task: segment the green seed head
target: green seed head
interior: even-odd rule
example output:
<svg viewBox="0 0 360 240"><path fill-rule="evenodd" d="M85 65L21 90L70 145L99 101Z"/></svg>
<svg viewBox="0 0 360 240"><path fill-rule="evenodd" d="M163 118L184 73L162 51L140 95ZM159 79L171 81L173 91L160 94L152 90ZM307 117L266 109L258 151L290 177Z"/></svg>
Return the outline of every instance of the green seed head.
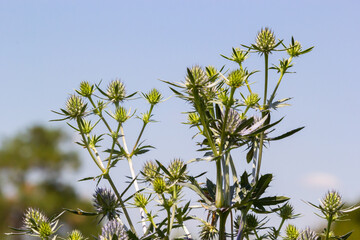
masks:
<svg viewBox="0 0 360 240"><path fill-rule="evenodd" d="M288 55L292 57L296 57L300 55L301 55L302 48L301 44L297 41L293 42L295 43L291 43L287 50L287 53L290 54Z"/></svg>
<svg viewBox="0 0 360 240"><path fill-rule="evenodd" d="M94 91L94 85L92 85L88 82L86 81L84 81L80 83L80 89L76 91L79 94L84 97L91 97Z"/></svg>
<svg viewBox="0 0 360 240"><path fill-rule="evenodd" d="M217 239L218 231L215 226L212 226L212 225L208 223L203 223L205 224L201 225L200 239L203 240L212 240Z"/></svg>
<svg viewBox="0 0 360 240"><path fill-rule="evenodd" d="M244 102L246 106L250 107L254 107L259 101L260 99L258 95L259 94L254 93L250 93L252 94L248 95Z"/></svg>
<svg viewBox="0 0 360 240"><path fill-rule="evenodd" d="M154 191L159 194L163 194L167 189L167 185L164 179L160 177L158 177L154 179L153 182L152 181Z"/></svg>
<svg viewBox="0 0 360 240"><path fill-rule="evenodd" d="M71 95L67 101L66 106L66 110L68 117L70 117L72 119L80 118L85 116L86 108L87 105L84 102L82 98L76 95Z"/></svg>
<svg viewBox="0 0 360 240"><path fill-rule="evenodd" d="M193 112L194 113L189 113L188 116L188 123L194 125L198 124L200 121L200 117L197 113Z"/></svg>
<svg viewBox="0 0 360 240"><path fill-rule="evenodd" d="M159 176L157 164L152 161L147 161L144 166L143 169L142 173L143 175L147 181L152 181L150 180L154 179Z"/></svg>
<svg viewBox="0 0 360 240"><path fill-rule="evenodd" d="M81 232L77 230L73 230L68 236L66 240L85 240L85 239L81 233Z"/></svg>
<svg viewBox="0 0 360 240"><path fill-rule="evenodd" d="M212 80L216 80L217 77L215 77L218 73L217 69L213 66L210 66L206 67L206 75L210 78L215 78Z"/></svg>
<svg viewBox="0 0 360 240"><path fill-rule="evenodd" d="M245 60L246 60L248 53L244 51L239 48L235 48L234 50L233 48L232 59L232 60L238 63L239 64L240 64Z"/></svg>
<svg viewBox="0 0 360 240"><path fill-rule="evenodd" d="M46 216L38 210L37 209L29 208L28 208L25 213L23 221L24 227L27 229L37 229L39 225L43 222L47 222L48 220Z"/></svg>
<svg viewBox="0 0 360 240"><path fill-rule="evenodd" d="M119 108L118 106L114 115L114 119L120 123L124 123L126 120L130 118L130 115L129 117L127 111L124 107L120 106Z"/></svg>
<svg viewBox="0 0 360 240"><path fill-rule="evenodd" d="M256 215L252 214L247 214L246 217L246 226L250 229L252 230L257 228L259 224L258 217L257 219Z"/></svg>
<svg viewBox="0 0 360 240"><path fill-rule="evenodd" d="M238 88L242 86L244 83L246 79L247 75L245 70L241 69L238 69L233 71L228 75L228 79L227 83L230 87L234 88Z"/></svg>
<svg viewBox="0 0 360 240"><path fill-rule="evenodd" d="M110 83L107 89L107 95L110 101L111 101L114 103L118 103L124 100L126 95L125 88L124 84L119 80L115 80L111 82Z"/></svg>
<svg viewBox="0 0 360 240"><path fill-rule="evenodd" d="M173 177L169 180L171 181L182 180L186 179L186 171L182 172L181 171L185 165L185 164L182 160L178 159L174 159L170 164L168 168L168 170L172 176Z"/></svg>
<svg viewBox="0 0 360 240"><path fill-rule="evenodd" d="M190 90L196 88L201 88L205 87L206 84L208 79L207 78L206 74L202 68L198 66L195 66L190 69L189 69L191 74L188 74L185 79L185 85L189 91Z"/></svg>
<svg viewBox="0 0 360 240"><path fill-rule="evenodd" d="M339 213L339 211L343 204L342 201L341 196L335 191L329 191L326 195L320 202L321 202L321 206L325 211L327 214L332 215Z"/></svg>
<svg viewBox="0 0 360 240"><path fill-rule="evenodd" d="M294 210L293 206L289 204L285 204L280 210L280 213L279 214L281 218L285 220L294 218Z"/></svg>
<svg viewBox="0 0 360 240"><path fill-rule="evenodd" d="M261 53L269 54L276 46L276 39L274 33L268 28L263 28L258 34L256 39L256 43L255 45Z"/></svg>
<svg viewBox="0 0 360 240"><path fill-rule="evenodd" d="M286 234L286 238L285 236L284 240L296 240L298 238L299 234L299 232L297 228L293 225L289 224L286 228L285 232Z"/></svg>
<svg viewBox="0 0 360 240"><path fill-rule="evenodd" d="M85 134L90 134L90 133L94 127L91 123L92 122L85 119L81 119L80 123L81 125L81 132Z"/></svg>
<svg viewBox="0 0 360 240"><path fill-rule="evenodd" d="M44 239L50 236L54 233L49 222L41 222L39 226L39 229L38 230L40 238L44 238Z"/></svg>
<svg viewBox="0 0 360 240"><path fill-rule="evenodd" d="M148 93L147 94L143 93L144 98L152 105L155 105L159 103L162 99L163 98L161 94L158 90L154 88L155 89L153 89Z"/></svg>
<svg viewBox="0 0 360 240"><path fill-rule="evenodd" d="M139 208L145 208L146 206L149 202L148 198L146 198L144 194L140 193L136 193L134 196L134 205Z"/></svg>

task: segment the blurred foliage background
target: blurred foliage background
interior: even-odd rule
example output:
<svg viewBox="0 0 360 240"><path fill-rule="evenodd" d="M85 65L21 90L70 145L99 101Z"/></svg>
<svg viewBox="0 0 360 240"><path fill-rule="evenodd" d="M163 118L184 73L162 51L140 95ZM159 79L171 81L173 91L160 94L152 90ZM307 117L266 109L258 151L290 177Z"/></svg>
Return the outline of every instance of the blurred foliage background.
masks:
<svg viewBox="0 0 360 240"><path fill-rule="evenodd" d="M81 167L81 162L77 152L67 149L73 149L66 145L73 143L67 134L58 129L50 129L40 126L33 126L11 137L2 140L0 148L0 229L1 236L0 239L4 239L3 233L10 231L9 226L14 227L21 227L23 214L28 207L32 207L40 209L49 217L61 212L63 208L80 208L86 210L92 210L90 199L82 199L77 193L74 188L74 184L68 184L63 180L64 173L69 174L73 173ZM73 229L78 229L86 236L97 235L101 226L93 227L97 224L97 219L65 213L61 218L63 225L62 229L65 233ZM12 236L6 239L23 239L20 237Z"/></svg>

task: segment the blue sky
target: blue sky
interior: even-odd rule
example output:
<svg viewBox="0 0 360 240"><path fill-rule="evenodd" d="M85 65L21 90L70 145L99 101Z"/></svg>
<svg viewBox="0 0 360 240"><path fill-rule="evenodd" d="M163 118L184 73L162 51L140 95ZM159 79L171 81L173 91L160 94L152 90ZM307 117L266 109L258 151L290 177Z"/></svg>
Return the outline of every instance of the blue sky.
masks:
<svg viewBox="0 0 360 240"><path fill-rule="evenodd" d="M55 116L50 111L63 107L67 96L84 80L96 83L102 80L106 83L116 78L122 79L130 91L146 91L153 87L160 89L166 97L172 94L160 80L183 81L187 67L194 65L232 66L220 54L230 55L231 48L253 42L258 31L263 27L271 27L278 38L289 41L292 35L306 47L315 46L314 51L296 60L294 69L297 73L286 78L279 92L279 97L293 97L290 107L279 110L278 116L286 116L279 130L285 131L301 126L307 126L304 130L287 140L275 143L265 152L263 172L272 172L276 177L270 192L290 196L297 210L305 214L297 222L302 226L308 225L318 220L312 216L312 209L300 200L316 202L330 187L339 190L348 201L360 200L360 189L357 183L360 166L359 127L360 112L358 65L360 30L359 1L271 1L267 0L257 1L189 1L32 1L2 0L0 4L0 72L1 85L0 104L1 113L0 138L11 135L33 124L40 123L48 126L67 128L65 124L49 123ZM180 114L190 108L175 97L156 108L155 117L159 121L148 129L145 136L157 149L137 161L136 166L138 170L145 160L156 158L166 162L177 156L187 161L195 156L195 145L191 138L194 133L181 123L186 118ZM249 68L262 70L262 60L254 55L249 61ZM72 177L78 179L97 172L88 162L84 172ZM79 187L90 195L93 183L78 183ZM214 166L208 163L193 167L211 172ZM135 125L128 125L130 135L137 130ZM127 166L123 166L118 175L127 174ZM272 55L271 60L278 60L278 55ZM261 72L256 77L261 82Z"/></svg>

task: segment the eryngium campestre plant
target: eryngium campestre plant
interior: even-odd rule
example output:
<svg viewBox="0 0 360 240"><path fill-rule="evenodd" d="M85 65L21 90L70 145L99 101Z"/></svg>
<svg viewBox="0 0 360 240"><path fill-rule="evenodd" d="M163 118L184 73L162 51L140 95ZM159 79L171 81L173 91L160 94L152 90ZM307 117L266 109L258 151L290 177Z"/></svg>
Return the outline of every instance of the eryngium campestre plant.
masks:
<svg viewBox="0 0 360 240"><path fill-rule="evenodd" d="M206 222L204 222L203 225L201 225L200 239L203 240L212 240L216 239L218 235L218 231L215 226L212 225Z"/></svg>
<svg viewBox="0 0 360 240"><path fill-rule="evenodd" d="M99 236L99 240L128 240L128 236L125 229L123 224L117 219L115 219L110 221L105 225L103 226L101 235Z"/></svg>
<svg viewBox="0 0 360 240"><path fill-rule="evenodd" d="M171 175L171 177L169 177L169 180L173 182L176 181L182 181L186 179L186 172L184 168L186 168L185 164L182 160L178 159L174 159L170 164L168 168L168 170Z"/></svg>
<svg viewBox="0 0 360 240"><path fill-rule="evenodd" d="M106 94L109 100L116 104L124 100L126 96L126 93L124 84L119 80L113 80L109 85L107 89L107 93Z"/></svg>
<svg viewBox="0 0 360 240"><path fill-rule="evenodd" d="M289 224L286 228L286 231L285 229L286 237L285 235L284 240L297 240L297 237L298 239L300 233L299 232L297 228L293 225Z"/></svg>
<svg viewBox="0 0 360 240"><path fill-rule="evenodd" d="M71 119L75 119L80 118L85 116L86 112L86 108L87 104L84 103L83 99L79 96L75 95L71 95L68 99L66 104L66 108L65 115Z"/></svg>
<svg viewBox="0 0 360 240"><path fill-rule="evenodd" d="M144 166L142 172L141 172L143 176L144 176L147 181L150 181L154 179L159 176L158 167L153 161L147 161Z"/></svg>
<svg viewBox="0 0 360 240"><path fill-rule="evenodd" d="M107 217L109 220L113 220L117 216L119 215L119 211L118 208L120 207L119 204L118 200L114 193L110 190L105 188L97 188L94 193L93 196L93 206L94 206L97 213Z"/></svg>
<svg viewBox="0 0 360 240"><path fill-rule="evenodd" d="M334 191L329 191L321 201L320 199L320 207L321 207L323 212L326 216L327 217L331 215L337 215L341 214L341 211L340 210L344 204L343 205L341 197L338 192Z"/></svg>
<svg viewBox="0 0 360 240"><path fill-rule="evenodd" d="M24 228L29 229L38 228L41 222L45 222L48 221L47 217L41 212L39 210L31 208L28 208L25 213L23 220L23 222Z"/></svg>

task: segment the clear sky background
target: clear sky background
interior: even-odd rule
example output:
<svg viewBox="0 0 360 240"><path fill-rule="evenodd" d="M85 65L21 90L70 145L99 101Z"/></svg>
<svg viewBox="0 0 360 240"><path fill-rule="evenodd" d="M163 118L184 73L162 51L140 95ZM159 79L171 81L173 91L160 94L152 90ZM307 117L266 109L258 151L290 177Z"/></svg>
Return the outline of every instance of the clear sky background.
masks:
<svg viewBox="0 0 360 240"><path fill-rule="evenodd" d="M263 171L273 173L275 177L270 193L282 194L291 197L296 209L305 215L296 222L303 227L319 220L312 213L313 209L300 200L316 202L329 189L338 189L347 201L360 200L359 174L360 166L359 128L360 86L359 72L360 6L359 1L291 1L287 0L223 1L207 0L153 1L34 1L0 0L0 80L1 84L0 105L1 113L0 138L11 135L33 124L44 124L48 126L65 128L72 134L65 123L48 123L57 116L49 111L63 107L67 97L84 80L97 83L102 79L105 84L116 78L123 79L129 91L146 91L153 87L160 89L166 97L172 95L167 86L158 80L183 81L187 68L195 64L231 67L231 63L222 58L220 54L230 55L232 47L253 43L257 33L263 27L269 27L273 29L277 37L288 43L292 35L306 47L315 46L314 51L295 60L295 75L287 76L279 92L279 97L292 97L291 107L280 109L278 116L286 116L279 130L284 131L306 125L304 130L284 141L273 143L265 153ZM155 158L165 162L177 157L188 160L198 155L192 136L193 132L180 123L186 119L180 112L188 110L188 106L178 99L172 98L155 109L155 118L160 121L146 131L145 138L158 148L137 161L135 167L139 170L145 160ZM98 173L90 159L85 159L85 170L70 178L77 179ZM249 68L262 70L264 61L254 54L250 61ZM214 163L194 164L194 173L203 170L213 173ZM76 183L86 197L91 195L94 183ZM118 184L124 181L123 175L128 175L128 169L126 164L118 170ZM128 136L137 131L136 125L128 125ZM261 72L252 79L259 82L263 79ZM271 55L271 60L277 60L279 55ZM239 158L239 164L244 165L244 160ZM143 104L141 100L133 104Z"/></svg>

